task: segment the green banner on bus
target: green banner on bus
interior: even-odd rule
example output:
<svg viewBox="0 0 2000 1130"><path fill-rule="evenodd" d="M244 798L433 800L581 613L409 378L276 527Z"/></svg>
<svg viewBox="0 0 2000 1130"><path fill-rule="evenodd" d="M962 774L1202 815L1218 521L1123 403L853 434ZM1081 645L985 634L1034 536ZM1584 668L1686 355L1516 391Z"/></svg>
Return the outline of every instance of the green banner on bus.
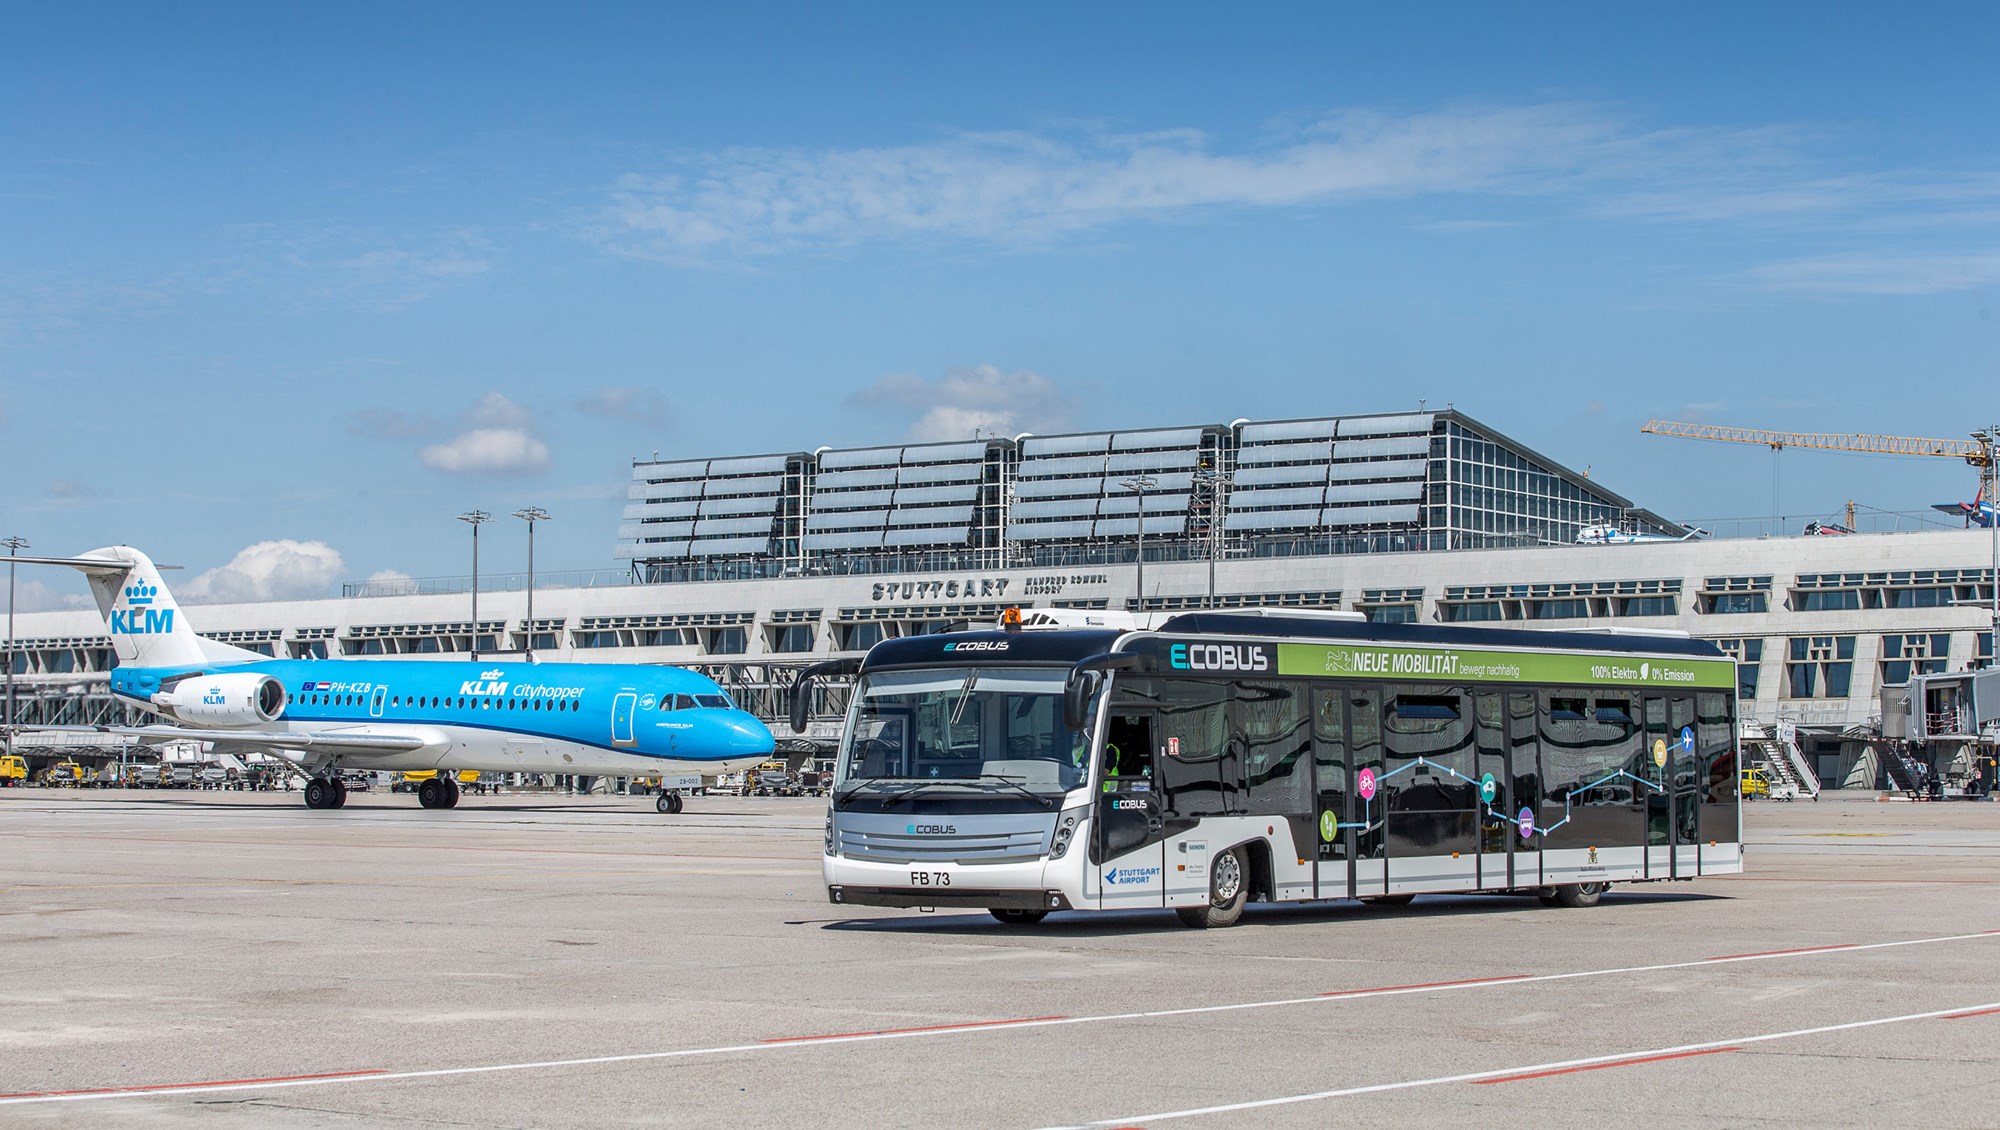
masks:
<svg viewBox="0 0 2000 1130"><path fill-rule="evenodd" d="M1277 646L1279 675L1490 683L1614 685L1665 689L1684 688L1734 689L1737 681L1732 661L1650 656L1507 652L1360 644L1335 645L1282 643Z"/></svg>

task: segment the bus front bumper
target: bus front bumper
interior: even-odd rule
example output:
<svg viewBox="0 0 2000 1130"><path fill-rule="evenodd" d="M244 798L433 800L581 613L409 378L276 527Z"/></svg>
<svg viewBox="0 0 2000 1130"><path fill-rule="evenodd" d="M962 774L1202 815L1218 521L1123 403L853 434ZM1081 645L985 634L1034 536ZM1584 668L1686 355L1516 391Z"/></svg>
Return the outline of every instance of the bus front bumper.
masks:
<svg viewBox="0 0 2000 1130"><path fill-rule="evenodd" d="M1057 890L987 889L961 887L943 888L875 887L847 885L828 885L829 903L840 905L857 905L908 908L937 908L1002 909L1056 911L1072 909L1072 904L1066 895Z"/></svg>

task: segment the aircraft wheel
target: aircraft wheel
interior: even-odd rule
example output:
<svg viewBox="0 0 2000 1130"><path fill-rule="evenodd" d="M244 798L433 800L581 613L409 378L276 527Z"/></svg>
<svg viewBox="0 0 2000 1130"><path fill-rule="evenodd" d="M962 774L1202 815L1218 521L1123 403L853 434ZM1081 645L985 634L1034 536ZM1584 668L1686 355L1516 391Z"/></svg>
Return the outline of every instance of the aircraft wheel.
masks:
<svg viewBox="0 0 2000 1130"><path fill-rule="evenodd" d="M304 802L309 809L318 810L333 807L333 792L331 784L323 778L314 778L308 782L304 790Z"/></svg>
<svg viewBox="0 0 2000 1130"><path fill-rule="evenodd" d="M343 808L348 798L348 789L344 781L337 779L330 782L332 789L332 800L329 807L336 809Z"/></svg>
<svg viewBox="0 0 2000 1130"><path fill-rule="evenodd" d="M417 790L420 807L427 809L442 807L443 789L437 777L420 782Z"/></svg>
<svg viewBox="0 0 2000 1130"><path fill-rule="evenodd" d="M440 782L442 789L439 807L448 809L457 807L461 794L461 790L455 775L450 777L441 776L435 779Z"/></svg>
<svg viewBox="0 0 2000 1130"><path fill-rule="evenodd" d="M678 814L683 810L684 804L683 799L678 793L670 792L661 792L656 799L656 808L658 812L666 814Z"/></svg>

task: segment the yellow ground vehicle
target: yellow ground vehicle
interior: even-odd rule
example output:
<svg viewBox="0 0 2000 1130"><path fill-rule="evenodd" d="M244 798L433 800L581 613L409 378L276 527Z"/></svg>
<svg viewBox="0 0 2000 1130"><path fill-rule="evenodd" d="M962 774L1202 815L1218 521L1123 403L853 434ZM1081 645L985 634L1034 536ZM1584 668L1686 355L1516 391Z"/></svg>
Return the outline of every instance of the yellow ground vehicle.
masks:
<svg viewBox="0 0 2000 1130"><path fill-rule="evenodd" d="M79 787L89 776L88 771L75 762L57 762L42 772L40 780L45 787Z"/></svg>
<svg viewBox="0 0 2000 1130"><path fill-rule="evenodd" d="M406 784L413 787L438 776L439 771L435 770L405 771L396 775L395 783L399 785ZM476 783L480 777L480 770L459 770L456 776L461 785Z"/></svg>
<svg viewBox="0 0 2000 1130"><path fill-rule="evenodd" d="M1762 768L1746 767L1740 772L1740 794L1744 799L1757 798L1768 798L1770 794L1770 784L1767 772Z"/></svg>
<svg viewBox="0 0 2000 1130"><path fill-rule="evenodd" d="M22 757L10 756L0 756L0 787L17 787L26 783L27 775L26 762Z"/></svg>

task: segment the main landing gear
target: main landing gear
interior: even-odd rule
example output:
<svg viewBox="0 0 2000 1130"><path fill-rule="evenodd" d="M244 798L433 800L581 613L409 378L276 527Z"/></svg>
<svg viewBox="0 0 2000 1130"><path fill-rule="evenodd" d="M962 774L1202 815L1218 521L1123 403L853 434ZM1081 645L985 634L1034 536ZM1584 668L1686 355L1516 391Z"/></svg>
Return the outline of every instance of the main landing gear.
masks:
<svg viewBox="0 0 2000 1130"><path fill-rule="evenodd" d="M336 777L313 777L306 785L304 791L305 804L311 810L343 808L347 798L347 789L343 781Z"/></svg>
<svg viewBox="0 0 2000 1130"><path fill-rule="evenodd" d="M683 809L683 799L678 792L670 791L663 791L658 796L656 802L656 810L661 813L672 814L679 814Z"/></svg>
<svg viewBox="0 0 2000 1130"><path fill-rule="evenodd" d="M418 798L421 807L429 809L436 808L450 809L455 807L460 797L460 788L455 776L440 775L421 782L418 788Z"/></svg>

